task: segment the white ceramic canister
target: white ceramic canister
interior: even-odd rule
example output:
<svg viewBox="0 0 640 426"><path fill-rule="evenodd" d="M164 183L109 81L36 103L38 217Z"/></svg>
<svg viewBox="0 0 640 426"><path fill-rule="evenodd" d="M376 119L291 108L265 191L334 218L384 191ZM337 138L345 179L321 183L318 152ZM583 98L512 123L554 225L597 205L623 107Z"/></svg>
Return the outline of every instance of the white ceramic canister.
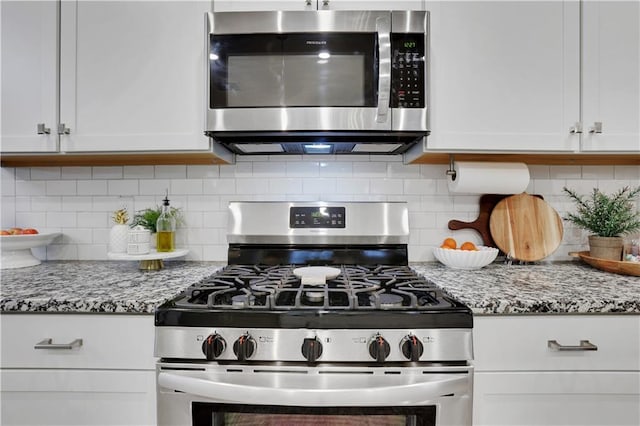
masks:
<svg viewBox="0 0 640 426"><path fill-rule="evenodd" d="M142 226L137 226L130 229L128 235L127 254L145 254L149 253L150 249L150 231Z"/></svg>

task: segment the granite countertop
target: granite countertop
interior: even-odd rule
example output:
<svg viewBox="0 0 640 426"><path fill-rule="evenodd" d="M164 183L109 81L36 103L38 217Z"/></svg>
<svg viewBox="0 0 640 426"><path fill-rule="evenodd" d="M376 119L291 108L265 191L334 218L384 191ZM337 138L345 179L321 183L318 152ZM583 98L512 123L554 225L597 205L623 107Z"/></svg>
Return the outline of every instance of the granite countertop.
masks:
<svg viewBox="0 0 640 426"><path fill-rule="evenodd" d="M640 314L640 277L613 274L600 271L578 261L530 265L510 265L495 263L479 270L467 271L451 269L437 263L411 264L415 270L434 282L446 292L469 306L475 314L494 315L499 314L600 313L623 313ZM183 289L220 269L225 263L176 261L166 262L165 268L159 271L139 271L135 262L117 261L49 261L35 267L2 270L0 280L0 312L49 312L152 314L157 306L176 295Z"/></svg>
<svg viewBox="0 0 640 426"><path fill-rule="evenodd" d="M577 261L518 265L514 264L494 263L478 270L464 271L451 269L440 264L413 265L415 270L434 282L448 293L468 305L475 314L493 315L497 314L598 313L620 313L640 314L640 277L615 274L602 271Z"/></svg>
<svg viewBox="0 0 640 426"><path fill-rule="evenodd" d="M176 295L188 286L212 274L222 267L223 263L206 262L166 261L163 269L156 271L139 271L137 262L121 261L48 261L34 267L2 270L0 280L0 312L50 312L111 313L133 313L152 314L156 307Z"/></svg>

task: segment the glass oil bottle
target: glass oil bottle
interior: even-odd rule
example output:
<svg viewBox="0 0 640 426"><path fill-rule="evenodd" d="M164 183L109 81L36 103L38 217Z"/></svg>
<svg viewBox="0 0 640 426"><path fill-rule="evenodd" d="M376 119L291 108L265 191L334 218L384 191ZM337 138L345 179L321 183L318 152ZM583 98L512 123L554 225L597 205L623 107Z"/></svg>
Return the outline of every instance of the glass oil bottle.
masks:
<svg viewBox="0 0 640 426"><path fill-rule="evenodd" d="M162 211L156 222L157 240L157 252L171 252L175 250L175 240L176 220L170 209L169 198L168 200L168 192L163 202Z"/></svg>

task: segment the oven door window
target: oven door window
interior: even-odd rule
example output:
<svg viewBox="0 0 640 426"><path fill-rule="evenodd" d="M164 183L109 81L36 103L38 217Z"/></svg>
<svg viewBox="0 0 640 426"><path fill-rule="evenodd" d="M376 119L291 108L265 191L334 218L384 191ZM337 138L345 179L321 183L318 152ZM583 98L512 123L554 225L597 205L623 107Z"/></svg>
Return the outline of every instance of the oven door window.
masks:
<svg viewBox="0 0 640 426"><path fill-rule="evenodd" d="M197 402L192 402L192 426L286 426L290 425L301 426L435 426L436 414L436 406L412 407L299 407L220 404Z"/></svg>
<svg viewBox="0 0 640 426"><path fill-rule="evenodd" d="M210 108L293 107L376 107L378 78L377 38L375 33L313 33L259 34L210 35L209 75L210 79Z"/></svg>

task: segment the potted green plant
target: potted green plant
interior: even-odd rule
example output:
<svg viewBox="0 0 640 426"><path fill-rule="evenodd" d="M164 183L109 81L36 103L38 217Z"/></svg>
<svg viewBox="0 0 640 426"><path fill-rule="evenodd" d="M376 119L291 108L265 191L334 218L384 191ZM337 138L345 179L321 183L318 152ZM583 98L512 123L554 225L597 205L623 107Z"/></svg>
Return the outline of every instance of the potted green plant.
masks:
<svg viewBox="0 0 640 426"><path fill-rule="evenodd" d="M158 218L162 212L162 206L155 206L157 207L144 209L136 212L133 217L130 227L141 226L149 230L152 234L151 241L155 243L156 239L155 237L156 231L156 225ZM169 210L170 214L174 215L177 225L181 225L183 222L182 212L180 208L170 207Z"/></svg>
<svg viewBox="0 0 640 426"><path fill-rule="evenodd" d="M604 193L595 187L589 197L578 194L574 191L564 186L563 190L576 205L577 209L575 213L568 213L565 219L581 228L591 232L589 237L590 255L597 258L616 260L621 260L623 244L622 236L640 230L640 215L634 205L634 201L640 192L640 187L632 188L627 186L610 195Z"/></svg>

